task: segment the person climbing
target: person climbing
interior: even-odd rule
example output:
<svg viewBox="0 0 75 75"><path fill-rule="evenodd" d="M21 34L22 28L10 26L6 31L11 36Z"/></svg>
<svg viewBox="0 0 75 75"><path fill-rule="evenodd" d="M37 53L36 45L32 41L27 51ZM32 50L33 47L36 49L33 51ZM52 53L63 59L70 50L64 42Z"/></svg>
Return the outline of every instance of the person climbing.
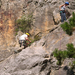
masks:
<svg viewBox="0 0 75 75"><path fill-rule="evenodd" d="M65 4L59 6L60 14L61 18L61 22L67 21L66 20L66 12L65 7L69 5L69 2L65 2Z"/></svg>
<svg viewBox="0 0 75 75"><path fill-rule="evenodd" d="M24 47L24 48L28 46L28 45L31 41L28 39L29 35L29 33L25 33L27 34L24 34L19 37L19 43L21 48L22 44ZM28 41L29 41L29 43L25 42Z"/></svg>

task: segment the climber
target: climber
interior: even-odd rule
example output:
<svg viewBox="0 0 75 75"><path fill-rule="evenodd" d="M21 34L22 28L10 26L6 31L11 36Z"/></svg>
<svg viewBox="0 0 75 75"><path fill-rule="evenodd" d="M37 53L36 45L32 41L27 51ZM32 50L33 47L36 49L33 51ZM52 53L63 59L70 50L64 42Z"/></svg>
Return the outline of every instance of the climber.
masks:
<svg viewBox="0 0 75 75"><path fill-rule="evenodd" d="M66 13L65 8L68 4L69 6L69 2L65 2L65 4L59 6L60 14L61 18L61 22L67 21L66 20Z"/></svg>
<svg viewBox="0 0 75 75"><path fill-rule="evenodd" d="M31 41L28 39L29 35L29 33L25 33L27 34L24 34L19 37L19 41L20 47L23 46L24 46L24 48L28 46L28 45ZM28 41L29 41L29 43L25 42Z"/></svg>

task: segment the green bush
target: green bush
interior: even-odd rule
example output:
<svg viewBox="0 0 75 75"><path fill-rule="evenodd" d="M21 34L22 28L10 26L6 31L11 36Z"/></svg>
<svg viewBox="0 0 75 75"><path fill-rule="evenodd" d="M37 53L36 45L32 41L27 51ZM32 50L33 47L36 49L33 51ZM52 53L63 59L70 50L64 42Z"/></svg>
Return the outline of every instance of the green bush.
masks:
<svg viewBox="0 0 75 75"><path fill-rule="evenodd" d="M73 17L69 19L69 24L73 27L75 27L75 13L73 11L72 16Z"/></svg>
<svg viewBox="0 0 75 75"><path fill-rule="evenodd" d="M75 49L72 43L68 44L67 45L67 50L62 51L57 49L55 49L53 53L54 57L56 57L57 61L58 60L57 64L60 65L61 65L63 60L68 57L69 58L75 58Z"/></svg>
<svg viewBox="0 0 75 75"><path fill-rule="evenodd" d="M23 15L20 20L19 18L16 22L16 29L15 29L17 33L20 29L22 32L29 32L30 28L31 30L32 19L32 15L27 16Z"/></svg>
<svg viewBox="0 0 75 75"><path fill-rule="evenodd" d="M75 58L75 49L73 44L71 43L72 44L67 44L67 53L69 58Z"/></svg>
<svg viewBox="0 0 75 75"><path fill-rule="evenodd" d="M56 49L55 50L53 53L54 57L56 57L57 61L58 60L57 64L60 65L61 65L63 60L67 57L67 51L63 51Z"/></svg>
<svg viewBox="0 0 75 75"><path fill-rule="evenodd" d="M61 28L62 27L64 31L66 31L67 34L72 35L72 26L70 25L66 22L63 24L61 24Z"/></svg>
<svg viewBox="0 0 75 75"><path fill-rule="evenodd" d="M73 17L69 19L69 23L65 22L64 24L61 24L62 30L63 28L64 32L65 30L68 35L72 35L72 28L75 27L75 13L73 11L72 16Z"/></svg>

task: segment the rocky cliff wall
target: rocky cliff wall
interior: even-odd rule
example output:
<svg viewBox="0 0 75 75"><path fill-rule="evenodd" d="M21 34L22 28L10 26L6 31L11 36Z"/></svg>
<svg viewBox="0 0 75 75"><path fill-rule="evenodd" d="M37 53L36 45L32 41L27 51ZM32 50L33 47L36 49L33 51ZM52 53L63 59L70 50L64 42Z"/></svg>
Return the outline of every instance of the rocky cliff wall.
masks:
<svg viewBox="0 0 75 75"><path fill-rule="evenodd" d="M71 58L66 58L62 64L63 65L58 65L56 64L57 62L56 58L53 56L53 52L55 49L56 48L64 50L66 49L66 44L69 43L73 43L75 47L75 31L74 31L72 36L69 36L66 34L65 33L61 28L60 26L58 27L54 30L51 33L51 31L39 41L37 41L31 45L32 46L25 48L27 49L21 49L21 52L17 53L14 53L9 57L4 60L0 61L0 74L3 75L75 75L75 69L73 70L69 69L72 67L68 64L73 63L71 62L75 60L75 59ZM13 48L13 50L18 50L17 48Z"/></svg>
<svg viewBox="0 0 75 75"><path fill-rule="evenodd" d="M58 24L58 26L55 27L57 28L52 29L54 25L53 15L52 13L55 9L56 8L65 1L51 0L9 0L11 1L5 0L1 0L0 19L0 50L0 75L74 75L74 72L71 71L69 67L69 62L73 61L74 59L66 59L63 64L64 65L59 66L56 64L57 60L52 56L52 52L53 52L55 48L62 49L66 49L66 44L69 43L73 43L75 47L75 31L74 31L72 36L68 36L61 28ZM33 20L34 18L33 26L33 30L34 34L41 32L43 33L45 30L49 30L49 34L47 34L39 41L37 41L31 45L31 46L27 48L22 50L20 53L15 54L12 52L16 50L20 47L10 47L10 49L6 50L2 50L3 48L5 49L9 46L11 46L15 45L14 41L15 41L14 31L15 27L15 21L16 19L21 17L23 13L24 14L32 13L33 11ZM75 9L74 4L75 6L74 2L69 0L69 1L71 5L67 8L69 8L71 12ZM53 30L50 30L51 29Z"/></svg>
<svg viewBox="0 0 75 75"><path fill-rule="evenodd" d="M1 42L0 43L0 47L4 47L3 46L6 48L11 45L14 45L13 41L14 43L14 40L15 36L14 38L14 33L15 27L14 29L15 22L14 24L15 21L13 17L14 16L7 12L2 11L4 12L0 12L1 17L0 22L0 30L1 34L0 32L0 38ZM10 18L11 15L12 18Z"/></svg>
<svg viewBox="0 0 75 75"><path fill-rule="evenodd" d="M31 28L30 32L32 36L38 34L40 34L42 36L48 33L50 29L51 30L55 25L55 20L58 24L60 21L60 16L58 10L56 13L56 11L54 12L55 9L59 10L58 9L59 5L63 4L65 1L63 0L58 1L60 0L0 0L0 6L1 4L0 9L1 7L0 12L0 22L1 36L0 36L1 38L0 47L3 46L6 48L7 47L13 45L14 47L15 43L14 41L15 37L15 32L14 34L15 24L16 24L15 21L16 19L21 18L22 15L24 14L28 15L29 14L33 15L33 21L32 30ZM67 0L71 3L70 4L68 8L70 11L71 13L74 9L74 1Z"/></svg>

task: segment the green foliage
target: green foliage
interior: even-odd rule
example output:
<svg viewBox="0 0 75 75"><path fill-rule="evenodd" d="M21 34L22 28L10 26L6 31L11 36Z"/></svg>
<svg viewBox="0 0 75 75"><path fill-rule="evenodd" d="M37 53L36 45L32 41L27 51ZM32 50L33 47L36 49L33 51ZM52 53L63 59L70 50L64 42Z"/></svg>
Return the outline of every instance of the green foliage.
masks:
<svg viewBox="0 0 75 75"><path fill-rule="evenodd" d="M69 58L75 58L75 49L73 44L71 43L72 44L67 44L67 53Z"/></svg>
<svg viewBox="0 0 75 75"><path fill-rule="evenodd" d="M61 51L57 49L55 49L54 53L53 51L54 58L55 56L58 61L57 64L60 65L61 65L62 61L67 57L67 51Z"/></svg>
<svg viewBox="0 0 75 75"><path fill-rule="evenodd" d="M75 27L75 13L73 11L72 16L73 17L69 19L69 22L72 27Z"/></svg>
<svg viewBox="0 0 75 75"><path fill-rule="evenodd" d="M61 65L63 60L68 57L69 58L75 58L75 49L72 43L68 44L67 45L67 50L62 51L57 49L55 49L53 53L54 57L57 57L55 58L59 61L57 62L59 66L60 65Z"/></svg>
<svg viewBox="0 0 75 75"><path fill-rule="evenodd" d="M61 24L62 30L63 28L64 32L65 30L68 35L72 35L72 28L75 27L75 13L73 11L72 16L73 17L69 19L69 23L65 22L64 24Z"/></svg>
<svg viewBox="0 0 75 75"><path fill-rule="evenodd" d="M32 19L32 15L27 16L23 15L20 20L19 18L16 22L16 27L15 31L18 32L20 30L23 32L29 32L30 28L31 30Z"/></svg>
<svg viewBox="0 0 75 75"><path fill-rule="evenodd" d="M61 24L61 28L62 27L64 31L66 31L67 34L72 35L72 29L71 25L70 25L66 22L63 24Z"/></svg>

